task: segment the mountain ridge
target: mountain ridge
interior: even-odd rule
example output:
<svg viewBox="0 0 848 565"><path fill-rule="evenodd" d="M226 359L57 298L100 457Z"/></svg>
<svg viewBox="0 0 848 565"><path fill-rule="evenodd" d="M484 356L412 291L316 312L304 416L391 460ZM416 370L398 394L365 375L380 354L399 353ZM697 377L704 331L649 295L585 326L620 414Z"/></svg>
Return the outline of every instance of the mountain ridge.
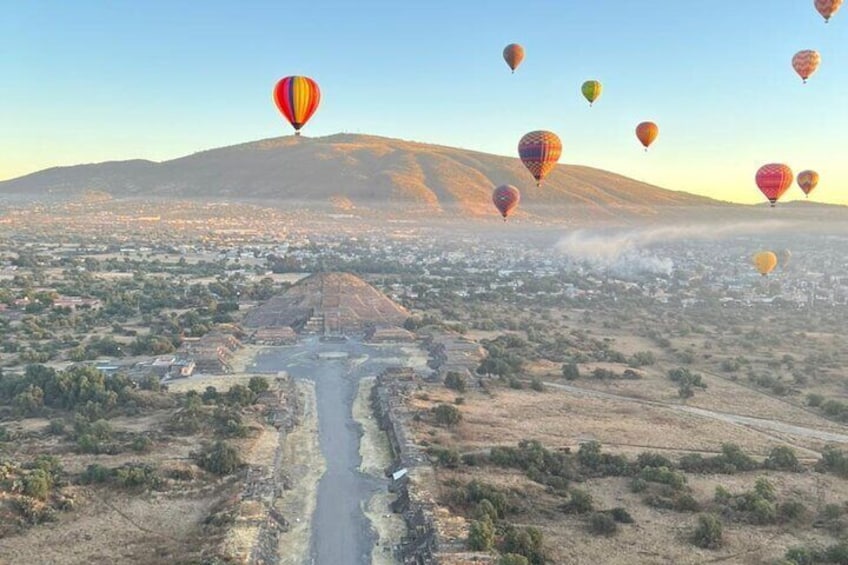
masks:
<svg viewBox="0 0 848 565"><path fill-rule="evenodd" d="M138 159L50 168L0 183L0 194L23 194L73 198L88 191L103 191L116 198L228 199L240 201L309 202L328 204L339 209L381 206L407 209L410 213L460 213L473 216L492 215L491 190L499 184L515 184L523 193L518 215L556 216L565 208L581 207L591 217L656 216L662 210L704 206L731 209L739 205L654 186L608 171L577 165L558 165L538 189L519 159L446 146L370 135L341 133L317 138L301 136L276 137L205 150L162 162Z"/></svg>

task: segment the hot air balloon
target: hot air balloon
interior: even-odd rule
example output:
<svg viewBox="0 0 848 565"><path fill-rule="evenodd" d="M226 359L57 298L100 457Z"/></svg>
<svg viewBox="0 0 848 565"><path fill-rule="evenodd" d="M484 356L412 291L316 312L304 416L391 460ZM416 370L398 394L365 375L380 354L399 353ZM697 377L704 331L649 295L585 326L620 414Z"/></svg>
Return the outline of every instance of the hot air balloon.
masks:
<svg viewBox="0 0 848 565"><path fill-rule="evenodd" d="M757 172L755 179L757 186L770 202L772 207L791 185L793 180L793 172L787 165L775 163L763 165Z"/></svg>
<svg viewBox="0 0 848 565"><path fill-rule="evenodd" d="M658 136L658 126L652 122L641 122L636 129L636 136L643 145L646 152L650 146Z"/></svg>
<svg viewBox="0 0 848 565"><path fill-rule="evenodd" d="M602 92L602 84L596 80L589 80L584 82L581 88L582 94L589 102L590 108L594 102L599 98Z"/></svg>
<svg viewBox="0 0 848 565"><path fill-rule="evenodd" d="M806 170L799 173L797 177L797 183L804 193L807 197L811 191L816 187L819 181L819 176L817 172L810 170Z"/></svg>
<svg viewBox="0 0 848 565"><path fill-rule="evenodd" d="M514 72L523 61L525 54L524 49L520 44L513 43L506 46L503 51L503 57L506 62L514 74Z"/></svg>
<svg viewBox="0 0 848 565"><path fill-rule="evenodd" d="M824 17L826 24L830 18L838 11L844 0L814 0L815 9Z"/></svg>
<svg viewBox="0 0 848 565"><path fill-rule="evenodd" d="M776 253L781 270L785 270L790 262L792 255L791 251L788 249L784 249Z"/></svg>
<svg viewBox="0 0 848 565"><path fill-rule="evenodd" d="M495 207L499 210L505 221L509 214L518 206L520 199L520 192L515 186L509 185L501 185L494 189L492 197Z"/></svg>
<svg viewBox="0 0 848 565"><path fill-rule="evenodd" d="M540 130L527 133L520 140L518 146L518 152L521 160L537 181L537 186L541 186L541 182L545 177L555 166L562 152L562 143L557 135L549 131Z"/></svg>
<svg viewBox="0 0 848 565"><path fill-rule="evenodd" d="M797 74L801 77L804 83L805 83L810 76L815 73L821 62L821 56L816 50L802 50L794 55L792 61L792 65Z"/></svg>
<svg viewBox="0 0 848 565"><path fill-rule="evenodd" d="M753 257L753 263L758 272L763 276L767 275L777 266L778 260L776 254L770 251L763 251L756 253Z"/></svg>
<svg viewBox="0 0 848 565"><path fill-rule="evenodd" d="M278 108L295 129L295 135L300 135L300 129L309 120L316 110L320 101L320 91L316 82L310 78L303 76L291 76L281 79L276 85L272 94Z"/></svg>

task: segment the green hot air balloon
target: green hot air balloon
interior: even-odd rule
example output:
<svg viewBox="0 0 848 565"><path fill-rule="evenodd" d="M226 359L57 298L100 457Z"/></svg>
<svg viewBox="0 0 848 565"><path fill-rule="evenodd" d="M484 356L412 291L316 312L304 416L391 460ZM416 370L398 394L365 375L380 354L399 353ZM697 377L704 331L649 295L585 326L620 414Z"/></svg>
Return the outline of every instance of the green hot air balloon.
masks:
<svg viewBox="0 0 848 565"><path fill-rule="evenodd" d="M581 88L582 94L589 102L591 108L593 102L597 100L600 96L602 92L602 86L600 82L596 80L589 80L584 82Z"/></svg>

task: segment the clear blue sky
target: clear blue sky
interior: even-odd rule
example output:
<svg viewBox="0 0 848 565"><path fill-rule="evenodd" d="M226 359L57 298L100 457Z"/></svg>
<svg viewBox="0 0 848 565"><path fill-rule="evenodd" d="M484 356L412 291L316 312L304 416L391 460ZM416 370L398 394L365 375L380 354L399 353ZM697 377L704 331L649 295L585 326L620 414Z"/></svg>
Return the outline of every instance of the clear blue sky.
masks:
<svg viewBox="0 0 848 565"><path fill-rule="evenodd" d="M560 162L604 168L662 186L742 202L761 201L752 177L761 163L784 161L796 172L808 168L819 170L822 180L812 200L848 203L848 107L848 6L826 25L809 0L557 0L301 1L86 1L0 0L0 180L52 166L136 158L166 160L201 150L292 133L271 102L271 87L284 75L305 74L320 82L322 103L303 135L359 132L449 145L514 156L518 139L528 130L549 129L559 134L566 148ZM816 48L824 58L818 73L804 86L790 66L793 53ZM635 138L634 127L642 120L657 121L661 135L646 156ZM500 55L510 41L523 44L528 56L513 76ZM580 84L591 77L603 81L604 94L591 110L579 93ZM786 197L804 197L795 186Z"/></svg>

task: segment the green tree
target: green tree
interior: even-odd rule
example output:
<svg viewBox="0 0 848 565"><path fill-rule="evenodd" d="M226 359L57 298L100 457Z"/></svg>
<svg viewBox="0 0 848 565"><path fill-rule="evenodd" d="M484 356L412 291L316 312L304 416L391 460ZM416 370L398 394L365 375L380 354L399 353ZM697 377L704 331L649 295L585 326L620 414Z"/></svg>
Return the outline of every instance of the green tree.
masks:
<svg viewBox="0 0 848 565"><path fill-rule="evenodd" d="M440 404L432 409L435 417L435 421L439 424L448 427L452 427L458 425L462 419L462 415L459 409L454 406L446 404Z"/></svg>
<svg viewBox="0 0 848 565"><path fill-rule="evenodd" d="M217 441L214 445L208 446L199 453L194 456L195 460L200 467L212 473L223 476L231 474L243 465L236 449L222 441Z"/></svg>
<svg viewBox="0 0 848 565"><path fill-rule="evenodd" d="M580 376L579 369L576 363L568 363L562 365L562 373L563 377L567 380L577 380Z"/></svg>
<svg viewBox="0 0 848 565"><path fill-rule="evenodd" d="M494 527L490 519L486 518L482 520L476 520L471 522L467 543L469 549L473 551L487 551L491 550L494 544L495 534Z"/></svg>
<svg viewBox="0 0 848 565"><path fill-rule="evenodd" d="M254 376L250 378L248 384L248 388L257 396L271 388L266 378L259 376Z"/></svg>
<svg viewBox="0 0 848 565"><path fill-rule="evenodd" d="M445 378L445 386L450 389L454 390L458 392L465 392L467 387L465 379L461 373L453 371L449 371Z"/></svg>
<svg viewBox="0 0 848 565"><path fill-rule="evenodd" d="M692 542L699 547L707 549L718 549L723 543L723 530L721 521L715 515L709 514L702 514L698 516L698 522L692 536Z"/></svg>

